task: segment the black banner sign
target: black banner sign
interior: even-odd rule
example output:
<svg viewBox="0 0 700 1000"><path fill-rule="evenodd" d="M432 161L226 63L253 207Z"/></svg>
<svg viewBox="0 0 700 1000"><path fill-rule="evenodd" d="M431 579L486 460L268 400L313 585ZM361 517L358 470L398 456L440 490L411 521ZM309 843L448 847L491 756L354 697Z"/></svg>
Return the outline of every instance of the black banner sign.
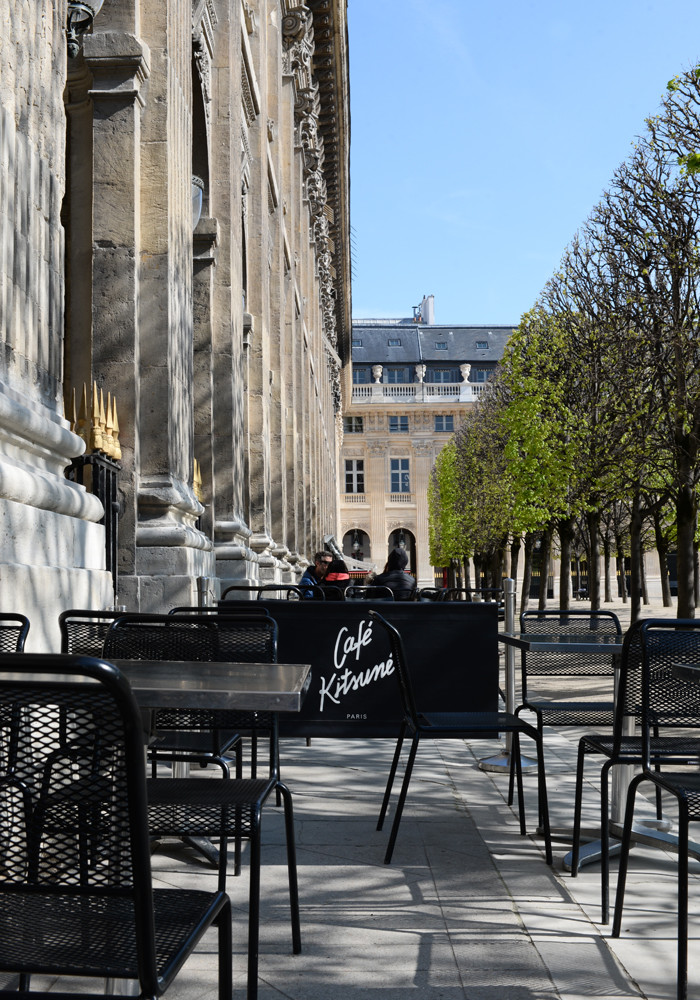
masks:
<svg viewBox="0 0 700 1000"><path fill-rule="evenodd" d="M496 604L451 602L446 604L402 602L386 603L359 602L261 601L279 625L278 661L312 664L312 683L300 715L280 717L280 732L285 735L356 737L396 737L402 716L398 684L386 632L367 615L370 608L375 609L401 632L419 711L496 711L498 706L498 621ZM239 606L248 602L221 602L222 609L229 603Z"/></svg>

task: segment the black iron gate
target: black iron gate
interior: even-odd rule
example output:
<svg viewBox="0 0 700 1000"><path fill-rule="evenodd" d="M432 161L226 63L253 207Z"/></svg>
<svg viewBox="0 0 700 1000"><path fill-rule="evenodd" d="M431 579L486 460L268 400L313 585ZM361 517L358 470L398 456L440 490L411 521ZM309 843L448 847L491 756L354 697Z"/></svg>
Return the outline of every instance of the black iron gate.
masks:
<svg viewBox="0 0 700 1000"><path fill-rule="evenodd" d="M106 568L112 575L114 592L117 593L118 573L117 559L118 547L118 517L119 513L118 490L118 474L121 470L121 463L96 452L78 457L65 469L66 478L83 486L101 501L105 512L101 522L105 527Z"/></svg>

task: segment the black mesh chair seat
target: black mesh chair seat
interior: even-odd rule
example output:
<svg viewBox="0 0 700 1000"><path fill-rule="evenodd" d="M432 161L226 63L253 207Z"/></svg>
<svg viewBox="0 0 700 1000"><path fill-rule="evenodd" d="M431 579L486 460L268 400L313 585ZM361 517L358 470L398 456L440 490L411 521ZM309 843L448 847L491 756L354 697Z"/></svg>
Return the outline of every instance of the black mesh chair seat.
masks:
<svg viewBox="0 0 700 1000"><path fill-rule="evenodd" d="M3 846L0 870L0 971L20 976L20 992L28 990L31 975L94 977L138 980L142 999L162 995L210 925L218 925L219 999L231 1000L231 905L225 893L152 888L141 717L126 679L110 664L86 657L21 654L0 656L0 704L13 706L11 740L0 739L0 842ZM67 997L69 993L31 991L33 996ZM16 753L9 772L8 746L14 739Z"/></svg>
<svg viewBox="0 0 700 1000"><path fill-rule="evenodd" d="M232 779L226 782L194 779L175 779L166 781L150 779L148 785L149 829L153 837L184 836L220 837L222 833L222 810L236 810L229 820L225 815L224 822L225 830L234 829L248 839L259 821L259 813L267 797L276 787L275 782L268 779ZM183 816L182 802L188 805ZM225 869L225 849L221 853Z"/></svg>
<svg viewBox="0 0 700 1000"><path fill-rule="evenodd" d="M524 734L533 739L537 748L538 772L538 807L543 830L547 863L551 864L552 858L541 735L535 727L510 713L498 712L420 712L416 706L410 674L401 637L397 629L374 610L369 610L369 615L386 631L389 641L400 695L403 717L378 819L377 830L381 830L385 819L405 737L411 737L411 745L384 861L385 865L391 861L419 743L423 739L462 739L492 737L501 732L511 733L513 740L511 763L509 798L512 802L514 780L517 778L520 832L526 834L519 735Z"/></svg>
<svg viewBox="0 0 700 1000"><path fill-rule="evenodd" d="M700 684L675 676L674 664L700 664L700 622L693 620L672 620L641 621L635 631L636 647L641 653L633 663L636 669L625 671L624 705L626 713L638 722L641 748L639 760L642 770L630 783L627 796L612 933L614 938L621 934L624 900L637 790L647 782L657 791L657 800L663 791L673 797L677 805L678 902L677 999L687 999L688 929L688 867L689 823L700 821L700 774L696 757L693 770L676 770L678 759L690 746L688 728L696 728L700 740ZM667 757L660 753L660 733L664 730Z"/></svg>

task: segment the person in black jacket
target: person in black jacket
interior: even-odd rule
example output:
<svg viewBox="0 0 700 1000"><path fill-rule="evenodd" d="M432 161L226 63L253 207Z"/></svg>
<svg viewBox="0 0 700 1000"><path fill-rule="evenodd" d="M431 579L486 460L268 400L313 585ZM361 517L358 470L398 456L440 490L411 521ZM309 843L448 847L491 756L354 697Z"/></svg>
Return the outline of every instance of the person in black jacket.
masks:
<svg viewBox="0 0 700 1000"><path fill-rule="evenodd" d="M390 553L383 572L374 577L370 584L377 586L386 586L392 590L395 600L410 600L415 589L415 579L405 570L408 563L408 556L405 549L395 548Z"/></svg>

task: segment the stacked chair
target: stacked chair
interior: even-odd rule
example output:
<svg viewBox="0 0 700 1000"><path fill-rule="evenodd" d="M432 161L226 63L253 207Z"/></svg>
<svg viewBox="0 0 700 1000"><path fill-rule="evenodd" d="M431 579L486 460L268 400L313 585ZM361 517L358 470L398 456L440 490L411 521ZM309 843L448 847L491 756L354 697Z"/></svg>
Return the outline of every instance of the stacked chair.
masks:
<svg viewBox="0 0 700 1000"><path fill-rule="evenodd" d="M273 791L280 793L284 804L292 930L293 952L300 953L301 941L293 815L291 794L279 777L279 760L276 716L272 713L263 723L270 733L270 767L266 777L234 778L208 780L194 777L152 778L148 781L149 829L153 837L216 838L219 842L219 888L224 891L227 871L227 845L229 837L236 841L236 870L238 866L240 837L250 840L250 872L248 958L248 999L257 998L262 810ZM237 662L273 662L276 658L277 626L270 617L217 614L126 615L114 621L105 638L104 655L106 659L121 659ZM212 725L220 730L234 730L240 722L246 729L254 725L254 713L206 712L206 719L178 710L173 714L158 711L155 724L157 733L162 732L162 726L173 728Z"/></svg>

